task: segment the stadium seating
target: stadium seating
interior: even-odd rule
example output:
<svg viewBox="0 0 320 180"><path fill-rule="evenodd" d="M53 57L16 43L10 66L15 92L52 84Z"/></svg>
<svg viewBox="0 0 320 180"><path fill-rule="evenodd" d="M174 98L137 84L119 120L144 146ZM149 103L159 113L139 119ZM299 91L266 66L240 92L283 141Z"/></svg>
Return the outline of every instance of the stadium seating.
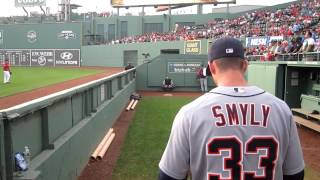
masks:
<svg viewBox="0 0 320 180"><path fill-rule="evenodd" d="M307 29L314 28L317 35L320 31L318 26L320 15L319 8L320 10L320 0L314 0L310 1L304 0L291 4L286 8L273 11L269 10L257 10L252 12L248 12L238 18L232 19L219 19L211 20L206 24L195 26L179 26L171 32L161 33L156 32L148 33L136 36L125 37L121 39L109 42L106 44L114 44L146 42L166 41L189 40L208 38L216 38L227 35L239 38L262 36L283 36L287 38L291 37L296 34Z"/></svg>

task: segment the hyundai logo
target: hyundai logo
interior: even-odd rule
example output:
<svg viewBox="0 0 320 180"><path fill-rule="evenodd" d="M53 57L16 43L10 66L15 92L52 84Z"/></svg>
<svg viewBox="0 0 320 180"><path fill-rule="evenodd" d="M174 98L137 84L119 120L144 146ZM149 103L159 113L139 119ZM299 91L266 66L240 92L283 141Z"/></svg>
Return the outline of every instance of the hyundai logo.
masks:
<svg viewBox="0 0 320 180"><path fill-rule="evenodd" d="M73 58L73 54L70 52L62 52L60 55L61 59L66 60L71 60Z"/></svg>

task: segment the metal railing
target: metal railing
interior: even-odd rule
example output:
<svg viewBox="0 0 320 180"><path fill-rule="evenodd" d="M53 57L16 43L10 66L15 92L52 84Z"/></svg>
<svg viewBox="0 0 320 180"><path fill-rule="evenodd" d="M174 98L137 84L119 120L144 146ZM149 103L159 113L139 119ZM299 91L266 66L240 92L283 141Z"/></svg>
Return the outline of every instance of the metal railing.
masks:
<svg viewBox="0 0 320 180"><path fill-rule="evenodd" d="M245 57L250 61L319 61L320 63L320 52L309 52L307 53L294 53L278 54L274 56L270 57L266 57L265 55L249 55Z"/></svg>

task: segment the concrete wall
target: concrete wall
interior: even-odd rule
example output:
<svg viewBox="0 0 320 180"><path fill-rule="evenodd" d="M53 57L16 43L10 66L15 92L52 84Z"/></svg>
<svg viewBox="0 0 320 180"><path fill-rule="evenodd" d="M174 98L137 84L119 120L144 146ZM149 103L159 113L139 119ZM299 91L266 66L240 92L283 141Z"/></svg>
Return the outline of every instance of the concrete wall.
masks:
<svg viewBox="0 0 320 180"><path fill-rule="evenodd" d="M100 80L95 81L58 93L14 107L0 111L0 150L1 154L0 158L2 166L0 168L2 179L10 180L14 179L25 180L72 180L79 176L82 170L88 162L90 156L108 130L113 124L125 107L131 94L136 90L136 81L134 77L134 69ZM23 152L26 145L30 148L32 157L29 170L20 177L13 177L14 168L14 161L13 156L18 152Z"/></svg>

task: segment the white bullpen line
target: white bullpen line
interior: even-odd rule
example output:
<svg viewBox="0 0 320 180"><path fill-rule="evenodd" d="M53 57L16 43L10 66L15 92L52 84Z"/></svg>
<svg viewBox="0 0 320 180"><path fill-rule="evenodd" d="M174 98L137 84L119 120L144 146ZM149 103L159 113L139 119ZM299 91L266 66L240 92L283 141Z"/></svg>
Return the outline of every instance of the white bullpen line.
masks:
<svg viewBox="0 0 320 180"><path fill-rule="evenodd" d="M29 101L15 106L11 107L7 109L1 109L0 112L1 113L3 112L16 110L27 106L30 105L46 100L47 100L54 97L70 92L81 88L98 82L101 81L112 78L113 77L117 76L124 73L126 71L123 71L116 74L111 75L100 79L89 82L85 84L80 85L75 87L60 91L46 96Z"/></svg>

